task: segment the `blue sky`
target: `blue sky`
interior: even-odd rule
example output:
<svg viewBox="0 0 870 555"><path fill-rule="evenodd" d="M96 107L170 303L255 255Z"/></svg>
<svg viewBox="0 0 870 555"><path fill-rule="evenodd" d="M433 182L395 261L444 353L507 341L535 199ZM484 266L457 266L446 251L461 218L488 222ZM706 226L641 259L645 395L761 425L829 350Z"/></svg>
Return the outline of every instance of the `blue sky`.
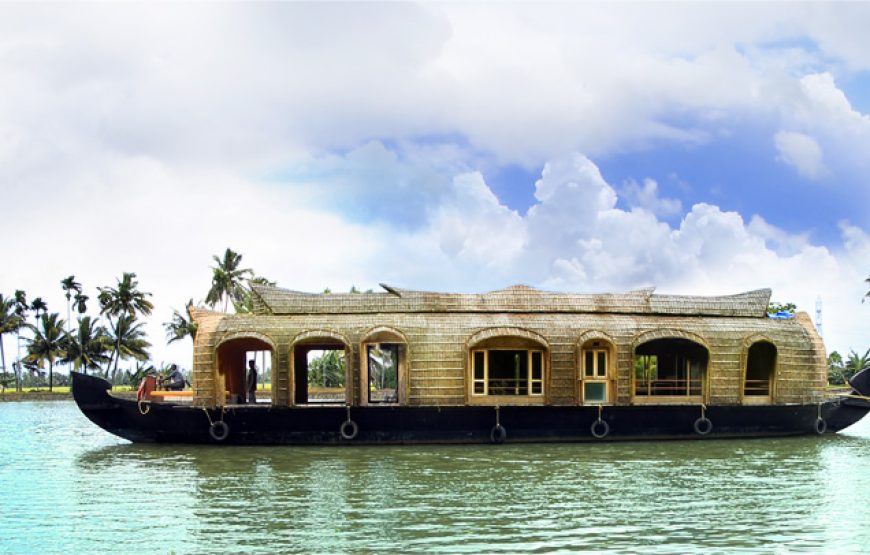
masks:
<svg viewBox="0 0 870 555"><path fill-rule="evenodd" d="M209 286L211 257L229 247L244 254L244 263L285 287L302 290L376 288L379 281L421 290L484 291L520 283L556 290L605 291L654 286L667 293L720 294L770 286L776 299L812 312L818 297L824 302L826 344L842 352L870 348L870 303L861 303L870 269L870 42L870 5L862 3L515 3L0 4L0 191L5 259L0 271L0 292L8 296L17 288L48 299L51 310L66 312L59 281L74 273L91 296L125 271L135 271L158 306L148 325L156 359L188 363L189 345L163 346L161 323L190 298L203 299Z"/></svg>

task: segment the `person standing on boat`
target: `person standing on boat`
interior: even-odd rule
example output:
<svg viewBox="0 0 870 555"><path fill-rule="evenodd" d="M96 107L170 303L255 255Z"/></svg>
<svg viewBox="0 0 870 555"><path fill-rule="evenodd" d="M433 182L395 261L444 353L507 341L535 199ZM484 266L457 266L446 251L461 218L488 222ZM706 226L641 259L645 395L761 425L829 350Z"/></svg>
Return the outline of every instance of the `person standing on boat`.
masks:
<svg viewBox="0 0 870 555"><path fill-rule="evenodd" d="M250 360L246 383L247 385L247 399L249 403L256 403L257 375L257 368L254 360Z"/></svg>

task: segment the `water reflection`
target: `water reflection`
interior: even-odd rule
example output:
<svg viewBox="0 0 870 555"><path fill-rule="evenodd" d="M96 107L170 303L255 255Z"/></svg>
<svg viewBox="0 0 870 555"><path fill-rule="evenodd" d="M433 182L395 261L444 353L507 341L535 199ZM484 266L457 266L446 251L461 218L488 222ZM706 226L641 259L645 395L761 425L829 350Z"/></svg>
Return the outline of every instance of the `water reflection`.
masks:
<svg viewBox="0 0 870 555"><path fill-rule="evenodd" d="M189 523L185 543L173 548L180 551L368 551L405 550L462 552L534 550L691 551L782 548L814 550L830 546L831 537L844 533L839 498L831 494L855 481L841 461L870 460L867 437L834 437L769 440L637 443L598 446L569 445L318 448L230 448L117 445L86 452L78 458L83 478L90 484L98 474L119 472L161 484L161 506ZM163 523L160 511L139 510L143 518Z"/></svg>
<svg viewBox="0 0 870 555"><path fill-rule="evenodd" d="M22 429L0 428L0 460L15 462L0 467L0 478L6 486L0 525L18 531L0 544L2 552L130 552L221 553L403 551L428 552L605 551L609 552L810 551L860 551L870 543L870 533L861 523L870 522L870 506L859 496L870 489L870 421L849 435L771 440L662 442L600 445L430 446L336 448L167 446L122 444L78 416L73 406L0 408L0 422L24 422Z"/></svg>

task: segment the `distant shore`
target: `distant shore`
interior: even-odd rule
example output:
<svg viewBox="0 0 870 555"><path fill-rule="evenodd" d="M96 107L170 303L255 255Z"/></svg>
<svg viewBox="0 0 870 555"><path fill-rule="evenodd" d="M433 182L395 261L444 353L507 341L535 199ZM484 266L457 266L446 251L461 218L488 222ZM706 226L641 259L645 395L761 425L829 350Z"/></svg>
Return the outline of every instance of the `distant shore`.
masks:
<svg viewBox="0 0 870 555"><path fill-rule="evenodd" d="M73 400L72 394L68 392L50 392L46 391L33 391L23 392L7 391L0 394L0 402L44 401L48 401Z"/></svg>
<svg viewBox="0 0 870 555"><path fill-rule="evenodd" d="M23 392L16 392L14 387L8 387L2 392L0 392L0 402L44 401L57 401L72 400L73 398L69 385L55 385L52 391L49 391L47 386L40 386L39 388L29 387L25 387ZM121 393L133 391L133 388L129 386L116 386L112 389L114 393Z"/></svg>

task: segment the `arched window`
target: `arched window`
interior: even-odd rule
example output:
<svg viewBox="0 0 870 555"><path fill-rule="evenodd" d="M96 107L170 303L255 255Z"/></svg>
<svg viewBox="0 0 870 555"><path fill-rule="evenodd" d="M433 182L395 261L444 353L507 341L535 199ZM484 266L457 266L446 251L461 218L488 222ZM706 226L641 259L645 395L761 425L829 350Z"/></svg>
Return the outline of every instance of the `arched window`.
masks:
<svg viewBox="0 0 870 555"><path fill-rule="evenodd" d="M594 338L586 341L581 345L579 360L580 397L582 404L602 404L611 402L612 388L612 373L611 366L614 350L610 342L602 338Z"/></svg>
<svg viewBox="0 0 870 555"><path fill-rule="evenodd" d="M365 335L360 348L361 383L363 387L361 393L361 404L366 405L406 404L405 385L407 381L407 343L403 334L397 330L380 326L372 330Z"/></svg>
<svg viewBox="0 0 870 555"><path fill-rule="evenodd" d="M540 404L544 403L548 346L542 338L524 330L515 330L511 336L511 330L498 330L494 332L478 334L469 341L469 401L474 404Z"/></svg>
<svg viewBox="0 0 870 555"><path fill-rule="evenodd" d="M263 385L271 381L274 346L264 337L241 335L223 340L217 347L217 377L228 397L227 401L231 404L249 403L256 402L258 398L263 397ZM254 375L250 373L252 361L255 369L256 379L253 386L248 379ZM250 395L249 387L256 387L254 395Z"/></svg>
<svg viewBox="0 0 870 555"><path fill-rule="evenodd" d="M707 349L702 345L684 337L667 337L653 339L637 345L634 354L634 400L656 397L660 401L664 398L669 397L676 401L701 401L703 397L704 387L709 356Z"/></svg>
<svg viewBox="0 0 870 555"><path fill-rule="evenodd" d="M756 401L761 401L770 398L776 365L777 353L776 347L768 341L761 340L753 343L749 348L747 353L743 393L745 398L751 398Z"/></svg>

